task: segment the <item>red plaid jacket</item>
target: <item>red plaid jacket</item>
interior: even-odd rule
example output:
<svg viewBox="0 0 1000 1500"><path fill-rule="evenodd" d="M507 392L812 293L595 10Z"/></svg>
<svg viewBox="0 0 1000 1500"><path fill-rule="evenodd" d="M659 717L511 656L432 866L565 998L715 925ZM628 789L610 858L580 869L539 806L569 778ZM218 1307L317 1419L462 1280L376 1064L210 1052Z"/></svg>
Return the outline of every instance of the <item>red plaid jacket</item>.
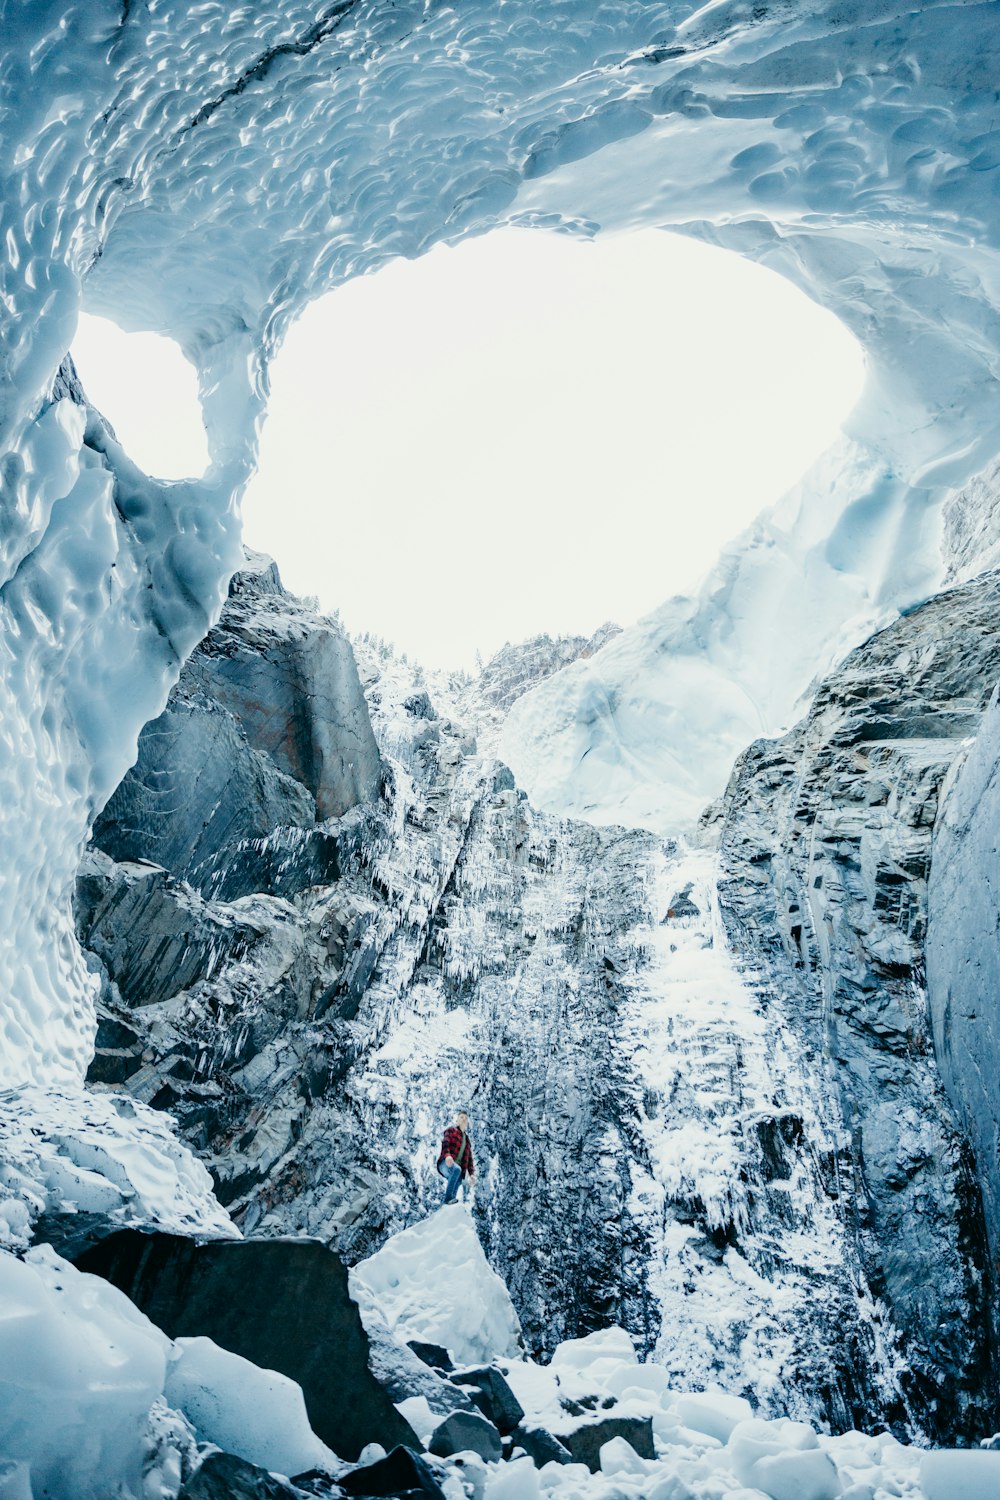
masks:
<svg viewBox="0 0 1000 1500"><path fill-rule="evenodd" d="M462 1133L459 1127L452 1125L445 1130L441 1148L438 1159L438 1166L442 1163L445 1157L450 1155L453 1160L457 1160L462 1138ZM471 1144L467 1135L465 1145L460 1164L462 1171L462 1176L473 1175L475 1171Z"/></svg>

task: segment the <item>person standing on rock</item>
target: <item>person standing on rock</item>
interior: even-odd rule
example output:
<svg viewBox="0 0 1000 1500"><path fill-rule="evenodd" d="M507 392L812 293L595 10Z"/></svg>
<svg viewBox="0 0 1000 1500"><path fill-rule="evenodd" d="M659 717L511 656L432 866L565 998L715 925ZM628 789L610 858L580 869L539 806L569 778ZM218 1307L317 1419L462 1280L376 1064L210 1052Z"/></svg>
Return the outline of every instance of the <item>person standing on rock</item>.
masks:
<svg viewBox="0 0 1000 1500"><path fill-rule="evenodd" d="M459 1185L463 1183L463 1197L467 1196L469 1187L474 1183L475 1170L471 1145L468 1134L469 1118L463 1110L456 1114L455 1123L447 1127L444 1134L436 1168L446 1180L444 1204L456 1203Z"/></svg>

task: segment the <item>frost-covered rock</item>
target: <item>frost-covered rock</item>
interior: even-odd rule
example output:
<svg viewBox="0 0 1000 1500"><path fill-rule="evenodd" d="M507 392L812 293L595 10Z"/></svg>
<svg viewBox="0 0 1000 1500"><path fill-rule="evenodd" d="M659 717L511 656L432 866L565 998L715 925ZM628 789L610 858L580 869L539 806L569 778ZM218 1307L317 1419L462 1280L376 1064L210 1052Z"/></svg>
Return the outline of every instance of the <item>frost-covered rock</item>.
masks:
<svg viewBox="0 0 1000 1500"><path fill-rule="evenodd" d="M970 1143L982 1192L986 1232L994 1265L1000 1250L1000 1018L997 983L1000 966L998 915L1000 908L1000 861L996 831L1000 817L1000 705L995 692L974 740L958 758L942 789L941 812L935 826L928 896L927 989L935 1052L946 1088Z"/></svg>
<svg viewBox="0 0 1000 1500"><path fill-rule="evenodd" d="M289 894L268 864L265 845L281 829L309 830L379 795L381 763L351 647L340 627L314 613L282 588L275 563L257 554L248 554L245 568L233 577L220 621L191 656L163 714L144 729L139 740L139 756L95 824L94 842L120 863L138 857L162 865L204 894L234 898L267 887L274 894ZM321 833L306 842L321 849Z"/></svg>
<svg viewBox="0 0 1000 1500"><path fill-rule="evenodd" d="M838 1097L816 1097L829 1123L832 1155L821 1168L830 1196L854 1224L866 1274L905 1338L909 1369L901 1371L902 1387L931 1432L978 1437L993 1418L993 1316L981 1293L988 1252L980 1192L957 1116L942 1085L963 1075L977 1100L964 1124L990 1116L974 1059L978 1047L987 1068L992 1028L957 1019L957 1037L946 1023L948 983L975 985L977 949L992 942L986 854L971 840L956 861L954 828L968 825L970 808L942 827L935 847L932 885L937 882L937 947L927 947L932 839L944 780L978 729L1000 671L996 624L1000 579L995 571L938 596L876 635L820 684L807 717L781 741L759 741L740 758L728 790L722 834L722 906L731 939L771 979L777 1015L828 1059ZM987 1125L975 1141L984 1189L995 1194ZM781 1178L787 1143L778 1135L763 1143ZM925 973L929 961L935 1036L930 1031ZM993 775L987 741L977 773ZM927 1381L937 1390L932 1405L925 1406Z"/></svg>

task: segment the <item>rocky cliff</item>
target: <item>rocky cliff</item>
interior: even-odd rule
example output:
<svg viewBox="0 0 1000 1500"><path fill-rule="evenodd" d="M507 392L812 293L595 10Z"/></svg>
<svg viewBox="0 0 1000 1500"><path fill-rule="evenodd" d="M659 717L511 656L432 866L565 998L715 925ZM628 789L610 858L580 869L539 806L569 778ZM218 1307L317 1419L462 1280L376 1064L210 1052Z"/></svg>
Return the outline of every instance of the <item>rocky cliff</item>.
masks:
<svg viewBox="0 0 1000 1500"><path fill-rule="evenodd" d="M835 1162L836 1193L873 1290L890 1309L908 1348L904 1388L918 1405L930 1404L932 1431L974 1431L995 1420L997 1303L975 1155L969 1145L969 1120L986 1121L985 1095L995 1096L995 1083L970 1084L977 1047L947 1024L933 984L934 1024L928 1006L928 878L942 786L976 734L1000 671L1000 639L995 632L1000 574L992 572L932 599L877 634L820 684L806 718L781 740L756 742L739 760L726 795L722 825L722 906L731 940L739 951L754 955L807 1046L830 1063L843 1121ZM993 930L945 851L955 832L940 834L934 864L938 969L947 943ZM957 1070L963 1070L968 1108L963 1120L953 1106ZM956 1059L940 1068L954 1040ZM990 1025L978 1049L990 1046Z"/></svg>
<svg viewBox="0 0 1000 1500"><path fill-rule="evenodd" d="M102 983L101 1024L91 1078L170 1111L213 1172L221 1199L245 1231L318 1235L353 1262L428 1208L441 1190L433 1169L439 1131L456 1106L469 1108L480 1169L475 1211L484 1246L510 1286L529 1347L538 1352L617 1319L680 1380L719 1383L770 1410L834 1423L957 1432L976 1424L973 1357L946 1366L966 1383L943 1407L944 1366L900 1384L896 1367L943 1307L960 1342L975 1311L972 1208L957 1228L954 1197L961 1177L957 1132L939 1180L928 1167L925 1188L949 1248L920 1308L893 1304L882 1268L897 1221L861 1215L838 1102L826 1070L817 996L789 988L781 940L729 943L716 900L713 856L679 849L646 833L573 822L534 811L504 766L475 747L492 732L495 703L357 646L363 701L332 629L282 592L273 572L259 566L237 578L222 620L183 675L161 721L144 732L138 763L105 814L79 880L77 920ZM262 649L272 661L313 629L327 640L336 680L295 699L306 739L317 699L351 745L367 744L367 781L351 780L334 816L320 817L305 757L289 757L286 700L255 662ZM753 823L753 778L746 769L726 835L728 922L738 902L736 813ZM748 922L765 929L760 858L746 853ZM773 833L758 813L760 848Z"/></svg>

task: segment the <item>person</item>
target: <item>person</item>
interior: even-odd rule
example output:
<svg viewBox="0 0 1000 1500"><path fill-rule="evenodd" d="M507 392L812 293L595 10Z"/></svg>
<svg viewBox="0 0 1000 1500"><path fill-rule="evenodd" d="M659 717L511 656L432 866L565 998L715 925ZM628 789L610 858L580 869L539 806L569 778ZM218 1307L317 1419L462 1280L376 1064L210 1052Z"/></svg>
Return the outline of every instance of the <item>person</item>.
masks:
<svg viewBox="0 0 1000 1500"><path fill-rule="evenodd" d="M471 1144L468 1134L469 1120L467 1112L461 1111L456 1114L455 1123L447 1127L444 1133L436 1169L446 1180L444 1204L456 1203L459 1185L463 1184L463 1196L467 1195L468 1189L474 1182L475 1170Z"/></svg>

